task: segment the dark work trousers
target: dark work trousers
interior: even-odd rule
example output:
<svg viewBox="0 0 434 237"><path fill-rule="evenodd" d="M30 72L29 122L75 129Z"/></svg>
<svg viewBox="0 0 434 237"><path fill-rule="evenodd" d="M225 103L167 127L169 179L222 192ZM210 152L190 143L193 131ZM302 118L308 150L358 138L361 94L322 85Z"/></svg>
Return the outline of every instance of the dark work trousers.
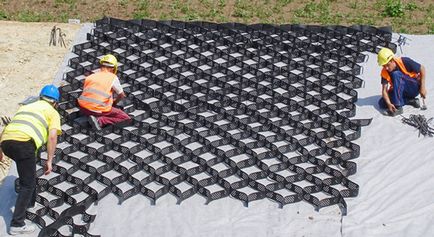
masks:
<svg viewBox="0 0 434 237"><path fill-rule="evenodd" d="M103 127L109 125L118 124L122 123L129 124L131 123L131 119L127 113L120 109L115 107L112 107L111 111L107 112L97 113L80 107L80 111L83 115L88 116L92 115L96 117L100 126Z"/></svg>
<svg viewBox="0 0 434 237"><path fill-rule="evenodd" d="M397 107L401 107L408 103L408 101L414 99L419 93L420 84L419 81L404 74L398 70L394 70L391 74L393 85L393 90L388 92L391 103ZM383 109L387 109L387 105L383 98L379 99L379 106Z"/></svg>
<svg viewBox="0 0 434 237"><path fill-rule="evenodd" d="M4 153L9 157L15 161L19 177L19 182L20 188L19 188L15 206L15 209L11 223L11 227L20 227L25 225L24 221L26 216L26 211L28 207L34 206L36 198L36 147L34 142L32 139L28 141L22 141L6 140L1 143L1 147Z"/></svg>

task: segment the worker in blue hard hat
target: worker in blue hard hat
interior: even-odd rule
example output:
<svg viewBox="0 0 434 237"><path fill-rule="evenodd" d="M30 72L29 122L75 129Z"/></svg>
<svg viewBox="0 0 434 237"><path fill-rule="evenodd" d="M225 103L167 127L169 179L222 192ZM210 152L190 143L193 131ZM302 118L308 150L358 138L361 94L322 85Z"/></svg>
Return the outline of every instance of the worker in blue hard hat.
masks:
<svg viewBox="0 0 434 237"><path fill-rule="evenodd" d="M53 85L46 85L41 90L39 100L21 106L11 120L6 126L0 136L0 160L3 160L3 153L15 161L19 178L19 188L12 219L10 225L9 234L14 235L30 233L36 230L36 226L33 224L25 223L26 209L35 205L36 195L36 157L38 149L43 145L47 143L47 158L44 169L46 176L52 171L52 163L57 142L57 136L61 134L61 127L60 116L56 109L60 96L58 88Z"/></svg>

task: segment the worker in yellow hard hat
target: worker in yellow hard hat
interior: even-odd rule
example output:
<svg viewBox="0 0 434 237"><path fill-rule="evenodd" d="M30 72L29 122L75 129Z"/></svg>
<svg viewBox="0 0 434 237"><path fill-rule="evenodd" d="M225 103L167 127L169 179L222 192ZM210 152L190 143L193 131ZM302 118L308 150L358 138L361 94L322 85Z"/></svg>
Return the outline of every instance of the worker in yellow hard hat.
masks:
<svg viewBox="0 0 434 237"><path fill-rule="evenodd" d="M115 56L111 54L106 54L100 60L100 71L89 76L85 80L82 93L77 101L80 108L81 113L89 117L89 122L94 129L99 130L104 126L123 122L130 123L132 119L125 112L120 109L113 106L126 96L120 83L119 79L116 74L118 66L118 62ZM115 93L117 95L113 98Z"/></svg>
<svg viewBox="0 0 434 237"><path fill-rule="evenodd" d="M383 48L378 52L377 59L379 66L382 66L381 76L382 90L382 97L379 102L380 108L386 109L387 115L395 116L403 113L403 105L411 105L416 108L420 107L419 99L415 98L420 94L423 99L426 97L427 93L425 83L426 72L424 66L407 57L396 57L392 50L388 48Z"/></svg>

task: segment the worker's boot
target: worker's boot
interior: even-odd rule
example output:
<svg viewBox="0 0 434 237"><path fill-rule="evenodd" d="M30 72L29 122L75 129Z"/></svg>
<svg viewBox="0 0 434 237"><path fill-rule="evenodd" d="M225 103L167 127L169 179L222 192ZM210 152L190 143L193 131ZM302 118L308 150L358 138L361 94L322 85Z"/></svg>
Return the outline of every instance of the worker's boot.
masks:
<svg viewBox="0 0 434 237"><path fill-rule="evenodd" d="M88 121L93 129L96 130L101 130L101 128L99 124L98 119L94 116L91 115L88 117Z"/></svg>
<svg viewBox="0 0 434 237"><path fill-rule="evenodd" d="M28 223L23 226L19 227L12 227L11 225L9 232L10 235L19 235L28 234L34 232L36 229L36 225L34 224L30 224Z"/></svg>
<svg viewBox="0 0 434 237"><path fill-rule="evenodd" d="M413 106L415 108L420 108L420 103L418 98L414 98L409 100L408 99L407 104Z"/></svg>

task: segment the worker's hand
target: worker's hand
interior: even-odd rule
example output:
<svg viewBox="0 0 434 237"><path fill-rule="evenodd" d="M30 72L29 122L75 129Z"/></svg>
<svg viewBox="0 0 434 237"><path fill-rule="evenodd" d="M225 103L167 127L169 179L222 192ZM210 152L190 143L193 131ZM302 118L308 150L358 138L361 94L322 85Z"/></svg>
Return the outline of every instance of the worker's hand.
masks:
<svg viewBox="0 0 434 237"><path fill-rule="evenodd" d="M45 164L44 171L44 175L47 175L51 173L52 169L52 163L51 161L47 161Z"/></svg>
<svg viewBox="0 0 434 237"><path fill-rule="evenodd" d="M395 106L393 104L389 104L388 106L388 110L393 113L397 110Z"/></svg>
<svg viewBox="0 0 434 237"><path fill-rule="evenodd" d="M420 92L421 97L425 99L426 97L427 91L425 87L421 87L419 92Z"/></svg>

